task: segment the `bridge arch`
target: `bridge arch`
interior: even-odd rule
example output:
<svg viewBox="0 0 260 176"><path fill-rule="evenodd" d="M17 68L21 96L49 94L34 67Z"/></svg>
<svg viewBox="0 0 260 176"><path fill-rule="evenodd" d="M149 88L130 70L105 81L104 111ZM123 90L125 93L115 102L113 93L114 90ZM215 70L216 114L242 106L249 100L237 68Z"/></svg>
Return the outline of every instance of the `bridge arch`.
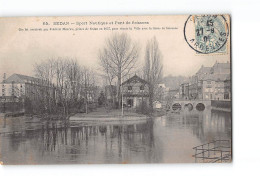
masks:
<svg viewBox="0 0 260 176"><path fill-rule="evenodd" d="M172 110L175 111L180 111L182 109L181 104L177 103L174 103L172 106Z"/></svg>
<svg viewBox="0 0 260 176"><path fill-rule="evenodd" d="M170 111L171 108L169 104L167 104L166 107L166 111Z"/></svg>
<svg viewBox="0 0 260 176"><path fill-rule="evenodd" d="M205 105L203 103L199 103L196 105L196 109L199 111L204 111L205 109Z"/></svg>
<svg viewBox="0 0 260 176"><path fill-rule="evenodd" d="M184 105L184 108L190 111L194 110L193 109L193 105L190 103L188 103Z"/></svg>

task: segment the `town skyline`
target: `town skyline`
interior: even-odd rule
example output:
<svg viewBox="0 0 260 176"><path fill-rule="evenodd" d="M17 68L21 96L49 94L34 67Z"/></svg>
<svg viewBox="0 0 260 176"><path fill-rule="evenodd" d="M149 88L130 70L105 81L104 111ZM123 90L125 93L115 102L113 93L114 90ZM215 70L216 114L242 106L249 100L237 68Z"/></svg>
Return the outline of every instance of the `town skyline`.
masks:
<svg viewBox="0 0 260 176"><path fill-rule="evenodd" d="M163 75L163 80L164 78L175 77L183 77L189 79L190 79L198 72L201 67L211 67L216 63L230 63L229 61L225 62L220 62L217 60L211 65L203 65L205 64L200 65L196 71L191 75L187 76L181 75L174 75L170 74L166 75ZM1 83L4 79L4 75L6 79L7 78L13 75L13 74L17 74L33 77L37 78L38 77L34 74L36 73L32 71L33 74L31 75L17 72L13 72L8 74L6 72L2 73L1 78L0 76L0 81ZM101 82L97 82L98 86L102 86L101 87L108 85L103 81L101 84ZM102 79L103 79L105 78L101 78L105 76L100 73L97 75L96 76ZM137 73L139 72L133 72L130 76L131 78L131 76L136 75L141 76ZM113 84L116 84L116 81L113 81ZM175 88L170 86L169 88L171 89L172 87L173 89ZM164 83L164 81L161 81L161 83ZM130 78L129 77L128 75L128 77L126 79Z"/></svg>
<svg viewBox="0 0 260 176"><path fill-rule="evenodd" d="M16 73L27 75L33 75L33 67L32 63L39 62L43 60L54 58L77 58L80 64L96 70L101 69L98 65L98 56L99 50L103 47L108 36L116 32L106 31L76 31L71 32L65 31L40 32L17 32L17 28L25 26L38 26L42 24L31 22L31 23L22 18L14 24L12 19L10 19L5 22L6 28L0 27L0 31L3 35L0 41L0 63L1 61L0 76L4 73L10 75L12 70L16 70ZM162 63L164 68L163 76L191 76L199 69L201 65L208 66L213 65L216 61L221 62L226 62L231 60L225 55L207 55L195 54L195 51L191 50L187 44L183 40L182 26L177 22L184 20L182 16L171 24L179 30L159 31L119 31L116 33L127 33L131 38L134 43L139 45L140 49L139 62L139 66L143 64L144 60L146 42L156 35L163 57ZM168 20L164 20L159 23L163 25L169 24ZM10 36L11 33L15 33L15 36L11 39L5 36ZM151 20L151 24L157 24L156 18L155 20ZM39 38L39 33L42 37ZM0 80L4 79L1 76Z"/></svg>

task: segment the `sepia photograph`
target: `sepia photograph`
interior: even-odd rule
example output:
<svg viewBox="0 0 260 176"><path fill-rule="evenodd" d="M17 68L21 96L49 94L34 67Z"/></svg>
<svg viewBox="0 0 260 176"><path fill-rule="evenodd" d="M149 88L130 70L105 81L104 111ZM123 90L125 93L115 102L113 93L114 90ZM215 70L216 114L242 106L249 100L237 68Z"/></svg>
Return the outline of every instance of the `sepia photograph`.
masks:
<svg viewBox="0 0 260 176"><path fill-rule="evenodd" d="M231 15L224 14L198 15L188 15L121 16L29 17L0 17L0 162L4 165L81 164L131 164L168 163L232 163L232 71L231 48Z"/></svg>

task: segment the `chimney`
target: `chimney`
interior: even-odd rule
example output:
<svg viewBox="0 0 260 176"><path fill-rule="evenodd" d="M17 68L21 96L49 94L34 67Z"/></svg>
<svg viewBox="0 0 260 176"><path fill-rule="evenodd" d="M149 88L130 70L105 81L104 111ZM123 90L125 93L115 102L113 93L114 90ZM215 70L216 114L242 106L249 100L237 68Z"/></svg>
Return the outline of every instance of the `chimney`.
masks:
<svg viewBox="0 0 260 176"><path fill-rule="evenodd" d="M6 77L6 73L4 73L3 79L3 83L5 83Z"/></svg>

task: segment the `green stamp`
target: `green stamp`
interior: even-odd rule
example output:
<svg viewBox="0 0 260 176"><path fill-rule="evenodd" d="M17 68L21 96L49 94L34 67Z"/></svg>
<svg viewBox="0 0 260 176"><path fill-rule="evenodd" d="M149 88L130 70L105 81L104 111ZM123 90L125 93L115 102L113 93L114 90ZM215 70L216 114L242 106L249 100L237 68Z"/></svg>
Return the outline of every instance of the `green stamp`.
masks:
<svg viewBox="0 0 260 176"><path fill-rule="evenodd" d="M227 48L226 45L228 40L229 34L229 27L227 22L224 16L222 15L190 15L186 22L185 21L184 32L184 36L186 41L192 49L196 51L198 53L204 54L215 53L225 53Z"/></svg>

